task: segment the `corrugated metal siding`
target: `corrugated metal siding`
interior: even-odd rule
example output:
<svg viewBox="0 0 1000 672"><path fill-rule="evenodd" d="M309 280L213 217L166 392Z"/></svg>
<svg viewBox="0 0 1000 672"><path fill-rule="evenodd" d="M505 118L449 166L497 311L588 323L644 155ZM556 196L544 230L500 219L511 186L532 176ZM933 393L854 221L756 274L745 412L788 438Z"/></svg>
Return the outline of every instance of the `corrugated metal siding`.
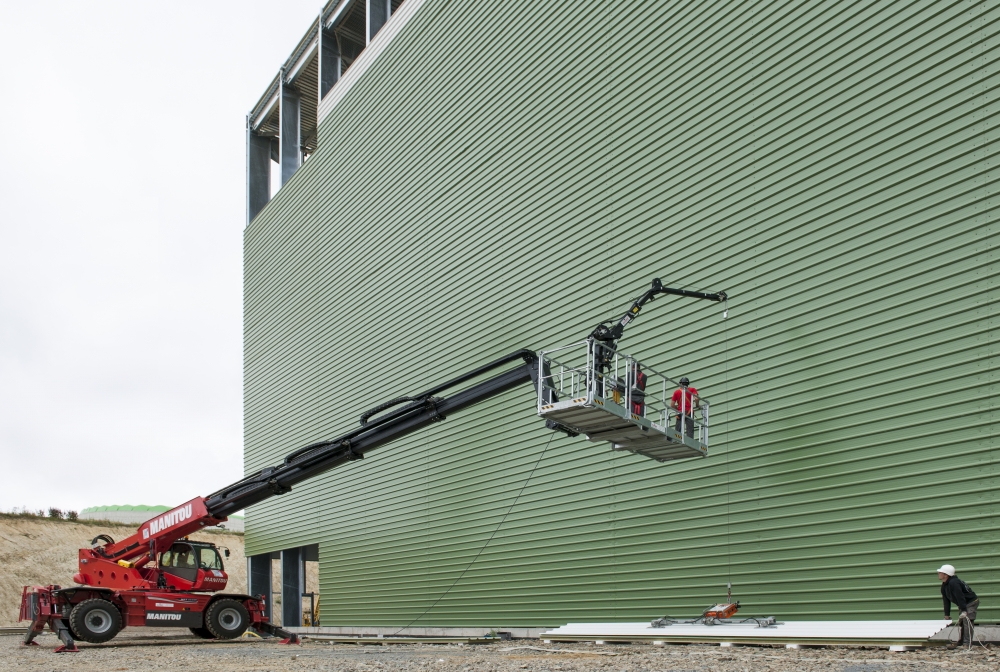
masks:
<svg viewBox="0 0 1000 672"><path fill-rule="evenodd" d="M712 457L663 466L578 439L553 437L536 472L495 538L453 589L415 625L552 625L581 620L642 620L664 614L693 615L724 594L728 577L748 612L791 618L931 618L941 613L934 568L951 561L984 599L980 620L1000 618L996 345L997 253L993 166L998 10L994 2L746 2L551 3L430 0L320 126L319 149L246 231L246 469L274 463L293 448L351 427L362 410L398 394L416 391L516 348L551 346L584 336L597 321L615 315L655 275L669 284L732 293L729 321L716 304L668 299L650 305L621 347L671 375L687 375L715 402ZM429 608L460 575L498 525L551 436L536 416L528 387L389 447L247 512L248 554L319 541L324 624L405 625Z"/></svg>

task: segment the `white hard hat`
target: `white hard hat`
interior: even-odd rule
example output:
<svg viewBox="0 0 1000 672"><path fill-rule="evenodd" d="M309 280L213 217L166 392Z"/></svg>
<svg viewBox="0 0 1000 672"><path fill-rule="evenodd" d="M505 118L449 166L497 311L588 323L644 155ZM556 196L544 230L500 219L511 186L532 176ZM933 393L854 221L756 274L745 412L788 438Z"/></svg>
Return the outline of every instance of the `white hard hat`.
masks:
<svg viewBox="0 0 1000 672"><path fill-rule="evenodd" d="M956 572L955 567L949 564L944 564L936 571L939 573L944 573L950 576L954 576Z"/></svg>

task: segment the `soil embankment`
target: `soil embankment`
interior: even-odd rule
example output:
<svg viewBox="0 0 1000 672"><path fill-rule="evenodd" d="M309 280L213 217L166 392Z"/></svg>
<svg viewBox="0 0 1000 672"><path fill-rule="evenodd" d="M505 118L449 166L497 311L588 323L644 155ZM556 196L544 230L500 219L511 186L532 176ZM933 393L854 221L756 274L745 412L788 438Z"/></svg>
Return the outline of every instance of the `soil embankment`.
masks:
<svg viewBox="0 0 1000 672"><path fill-rule="evenodd" d="M74 522L44 518L0 515L0 592L0 626L16 626L23 585L73 585L72 577L78 570L78 549L89 547L91 539L100 534L108 534L117 541L136 532L137 525L101 524L96 521ZM229 578L228 591L241 592L246 591L246 565L242 535L208 531L190 535L193 540L208 541L229 549L232 555L224 561Z"/></svg>

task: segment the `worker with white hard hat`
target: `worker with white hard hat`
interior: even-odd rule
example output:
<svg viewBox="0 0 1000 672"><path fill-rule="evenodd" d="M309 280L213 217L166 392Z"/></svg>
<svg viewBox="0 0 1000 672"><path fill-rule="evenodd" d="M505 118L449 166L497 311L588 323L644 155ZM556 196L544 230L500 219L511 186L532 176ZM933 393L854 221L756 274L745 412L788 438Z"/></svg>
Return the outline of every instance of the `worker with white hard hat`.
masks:
<svg viewBox="0 0 1000 672"><path fill-rule="evenodd" d="M949 564L944 564L937 571L938 577L942 583L941 588L945 618L950 619L952 602L960 609L959 622L961 630L961 641L963 646L971 646L972 638L972 632L979 604L979 600L975 592L962 580L957 576L955 567ZM955 648L954 643L949 648Z"/></svg>

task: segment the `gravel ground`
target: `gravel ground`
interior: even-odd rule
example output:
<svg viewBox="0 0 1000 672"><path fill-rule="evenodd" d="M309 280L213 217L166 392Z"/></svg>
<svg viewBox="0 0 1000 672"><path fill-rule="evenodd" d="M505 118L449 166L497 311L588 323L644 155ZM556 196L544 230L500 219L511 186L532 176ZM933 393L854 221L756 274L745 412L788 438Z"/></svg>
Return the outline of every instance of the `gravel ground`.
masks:
<svg viewBox="0 0 1000 672"><path fill-rule="evenodd" d="M315 670L373 672L398 670L456 672L577 672L652 672L662 670L682 672L755 672L762 669L777 672L832 670L839 672L914 672L948 670L998 670L1000 659L996 650L952 651L936 648L893 654L884 649L849 647L790 650L773 647L733 647L682 645L659 647L644 645L541 644L535 639L477 645L403 645L365 646L308 641L298 646L280 645L277 641L241 640L229 642L206 642L175 635L153 634L142 628L120 634L113 642L101 646L82 644L79 654L54 654L57 638L47 633L39 638L40 647L20 647L20 636L0 636L0 670L59 672L63 671L138 672L165 670L228 672Z"/></svg>

